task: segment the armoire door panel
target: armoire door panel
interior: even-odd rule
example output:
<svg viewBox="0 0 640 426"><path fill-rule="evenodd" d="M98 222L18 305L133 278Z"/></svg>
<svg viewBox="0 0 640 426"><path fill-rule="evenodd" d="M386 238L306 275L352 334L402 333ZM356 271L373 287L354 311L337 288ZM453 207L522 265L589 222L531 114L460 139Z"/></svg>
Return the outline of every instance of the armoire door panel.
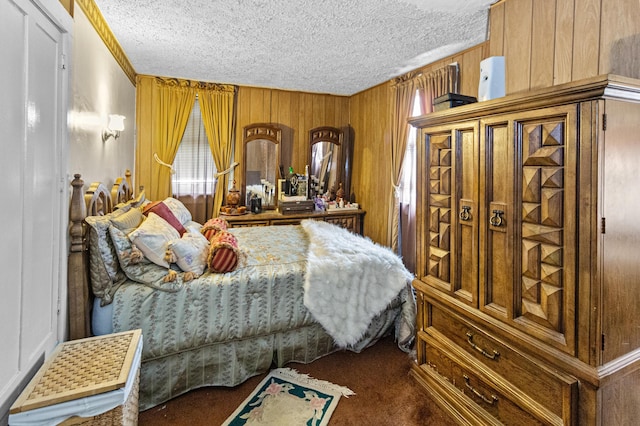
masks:
<svg viewBox="0 0 640 426"><path fill-rule="evenodd" d="M472 306L477 307L478 271L478 206L477 202L479 169L478 156L478 138L477 125L466 128L457 128L455 132L456 158L455 162L456 180L459 184L456 194L457 215L456 220L456 238L453 258L455 274L454 289L456 296L461 300Z"/></svg>
<svg viewBox="0 0 640 426"><path fill-rule="evenodd" d="M528 116L526 120L515 119L514 124L517 144L521 146L520 172L521 180L519 231L520 269L520 285L514 287L516 293L515 322L526 331L570 353L574 353L574 329L567 324L574 324L575 300L574 290L575 272L575 214L567 214L576 210L577 145L576 140L576 106L549 108L538 113L540 118Z"/></svg>
<svg viewBox="0 0 640 426"><path fill-rule="evenodd" d="M514 147L508 121L503 118L497 121L481 122L481 147L484 151L481 158L480 198L485 200L485 206L481 208L480 235L481 258L480 265L480 307L489 314L502 320L508 319L513 311L514 260L512 247L513 229L512 213L514 176Z"/></svg>
<svg viewBox="0 0 640 426"><path fill-rule="evenodd" d="M477 306L477 260L478 256L477 221L478 138L478 125L473 123L469 125L453 126L435 129L425 134L425 157L427 183L422 189L424 212L422 227L427 243L423 253L425 272L424 281L444 291L470 305Z"/></svg>
<svg viewBox="0 0 640 426"><path fill-rule="evenodd" d="M456 276L457 278L455 282L456 293L460 299L465 300L471 305L477 306L477 296L478 270L477 261L478 257L477 226L477 203L470 199L461 198L459 202L460 207L458 217L458 237L456 245Z"/></svg>
<svg viewBox="0 0 640 426"><path fill-rule="evenodd" d="M424 193L426 209L424 232L428 243L424 251L425 279L429 282L442 288L447 291L452 291L451 282L451 217L453 181L452 164L452 146L453 142L451 131L445 130L439 132L425 135L426 156L425 161L428 166L427 174L428 178Z"/></svg>
<svg viewBox="0 0 640 426"><path fill-rule="evenodd" d="M639 135L637 129L638 118L640 114L640 104L606 99L607 128L604 132L604 142L600 148L602 158L607 166L603 168L603 191L605 195L602 202L601 214L604 219L605 228L601 235L603 258L602 273L602 300L603 304L602 333L604 341L600 346L602 350L602 362L606 363L640 347L640 282L640 263L638 259L638 249L640 245L640 222L637 215L640 210L640 198L638 192L640 181L640 173L638 169L638 160L640 153ZM633 285L622 287L619 283L633 283Z"/></svg>

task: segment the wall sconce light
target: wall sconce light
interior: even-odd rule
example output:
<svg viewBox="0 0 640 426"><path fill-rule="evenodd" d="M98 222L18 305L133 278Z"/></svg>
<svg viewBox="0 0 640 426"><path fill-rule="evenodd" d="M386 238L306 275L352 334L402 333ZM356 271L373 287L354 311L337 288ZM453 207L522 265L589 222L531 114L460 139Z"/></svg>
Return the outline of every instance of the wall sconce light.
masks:
<svg viewBox="0 0 640 426"><path fill-rule="evenodd" d="M122 115L111 114L109 117L107 128L103 130L102 137L103 142L107 141L109 137L113 136L115 140L120 136L120 132L124 130L124 121L126 117Z"/></svg>

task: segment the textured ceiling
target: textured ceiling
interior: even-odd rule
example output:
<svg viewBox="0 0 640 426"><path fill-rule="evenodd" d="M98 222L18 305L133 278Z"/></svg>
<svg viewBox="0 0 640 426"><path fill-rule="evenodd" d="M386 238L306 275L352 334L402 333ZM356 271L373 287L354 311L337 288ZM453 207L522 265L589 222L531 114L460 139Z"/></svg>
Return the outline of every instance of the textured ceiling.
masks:
<svg viewBox="0 0 640 426"><path fill-rule="evenodd" d="M475 45L486 39L489 6L494 0L186 0L94 0L137 73L190 79L194 80L310 92L350 95L384 82L394 77Z"/></svg>

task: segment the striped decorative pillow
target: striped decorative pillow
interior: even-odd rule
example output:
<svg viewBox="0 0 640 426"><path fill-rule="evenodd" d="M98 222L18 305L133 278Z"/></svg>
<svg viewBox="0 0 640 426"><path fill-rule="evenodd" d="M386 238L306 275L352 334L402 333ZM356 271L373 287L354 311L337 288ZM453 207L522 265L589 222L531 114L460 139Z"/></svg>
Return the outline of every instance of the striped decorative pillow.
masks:
<svg viewBox="0 0 640 426"><path fill-rule="evenodd" d="M223 218L218 217L210 219L204 224L200 230L201 233L210 241L218 232L223 231L228 229L229 225L227 221Z"/></svg>
<svg viewBox="0 0 640 426"><path fill-rule="evenodd" d="M221 230L210 241L209 255L207 261L209 272L222 273L231 272L237 267L239 259L239 252L237 240L235 236L227 231Z"/></svg>

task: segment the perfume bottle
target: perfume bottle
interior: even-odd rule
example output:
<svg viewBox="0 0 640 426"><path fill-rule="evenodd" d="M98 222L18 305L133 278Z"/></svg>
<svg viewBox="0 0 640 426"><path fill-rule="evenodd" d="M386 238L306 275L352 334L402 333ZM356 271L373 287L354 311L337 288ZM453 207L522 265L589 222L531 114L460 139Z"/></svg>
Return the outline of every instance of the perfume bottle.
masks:
<svg viewBox="0 0 640 426"><path fill-rule="evenodd" d="M289 182L289 192L287 195L293 196L297 195L298 191L298 176L294 171L293 167L291 165L289 168L288 180Z"/></svg>

